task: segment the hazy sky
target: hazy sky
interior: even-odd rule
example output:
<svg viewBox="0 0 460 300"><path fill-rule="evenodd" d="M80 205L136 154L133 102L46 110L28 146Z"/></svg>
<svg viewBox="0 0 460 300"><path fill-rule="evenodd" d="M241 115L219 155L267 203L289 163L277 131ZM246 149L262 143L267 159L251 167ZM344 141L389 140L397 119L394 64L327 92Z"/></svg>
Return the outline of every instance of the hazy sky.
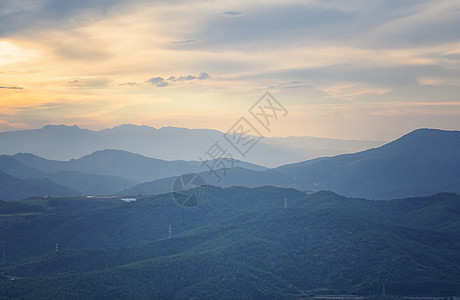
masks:
<svg viewBox="0 0 460 300"><path fill-rule="evenodd" d="M246 116L249 108L266 91L270 91L288 110L288 115L273 126L271 134L279 136L297 135L388 140L419 127L460 129L460 1L371 1L178 1L110 0L0 0L0 131L41 127L47 124L76 124L83 128L100 129L126 123L155 126L181 126L193 128L213 128L225 131L241 116Z"/></svg>

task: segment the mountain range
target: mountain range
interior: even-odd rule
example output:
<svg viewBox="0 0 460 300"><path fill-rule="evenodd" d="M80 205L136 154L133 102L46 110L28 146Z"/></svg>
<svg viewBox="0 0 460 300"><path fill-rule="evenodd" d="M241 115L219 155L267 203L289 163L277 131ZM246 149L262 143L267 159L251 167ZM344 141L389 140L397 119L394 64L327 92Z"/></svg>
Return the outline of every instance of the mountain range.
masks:
<svg viewBox="0 0 460 300"><path fill-rule="evenodd" d="M45 178L57 184L66 186L81 194L90 195L111 195L133 186L141 182L149 181L170 176L177 176L189 172L198 172L203 170L201 161L167 161L141 156L141 155L119 150L101 150L80 158L67 161L48 160L31 154L20 153L13 155L0 155L0 170L9 175L19 179L38 178ZM39 192L28 186L23 188L23 195L30 196L45 195L56 196L56 190L50 190L44 186ZM234 160L233 164L243 167L248 170L263 170L267 168L248 163ZM3 193L4 200L18 200L17 195L9 196Z"/></svg>
<svg viewBox="0 0 460 300"><path fill-rule="evenodd" d="M330 294L379 295L385 285L387 295L422 296L450 296L460 293L460 151L460 132L429 129L419 129L385 145L356 153L317 158L269 169L252 163L233 161L233 167L207 170L200 161L164 160L122 150L99 150L76 159L54 160L27 153L0 156L0 199L17 201L0 201L0 244L2 251L0 267L0 298L34 299L38 298L101 299L294 299ZM205 181L206 196L198 206L187 208L177 203L171 190L179 174L197 172ZM218 161L207 161L210 166Z"/></svg>
<svg viewBox="0 0 460 300"><path fill-rule="evenodd" d="M446 131L431 129L419 129L383 146L352 154L346 154L333 157L324 157L261 171L250 171L239 168L231 170L226 170L226 175L221 171L221 180L213 174L206 172L199 173L209 184L226 187L233 186L240 186L253 187L268 185L283 187L290 187L307 191L313 191L330 190L349 197L359 197L373 199L388 199L415 196L426 196L441 192L451 192L460 193L460 131ZM119 195L142 195L168 192L175 178L171 177L151 182L146 182L123 191Z"/></svg>
<svg viewBox="0 0 460 300"><path fill-rule="evenodd" d="M273 170L289 176L295 180L302 189L317 191L322 190L330 190L346 196L376 199L387 199L414 196L424 196L440 192L460 192L460 138L460 131L447 131L431 129L419 129L383 146L361 152L307 161L295 164L282 166Z"/></svg>
<svg viewBox="0 0 460 300"><path fill-rule="evenodd" d="M425 196L441 192L460 192L460 154L457 150L460 146L460 132L431 129L419 129L385 145L360 152L329 157L318 158L271 169L245 162L233 160L232 167L210 171L199 161L166 161L120 150L101 150L77 159L62 161L45 159L32 154L19 153L14 155L0 155L0 170L8 175L22 180L36 178L46 178L47 187L36 189L34 184L25 186L20 194L4 187L3 200L17 200L19 196L55 195L60 190L49 186L51 182L68 188L64 195L77 193L87 195L113 195L128 196L151 195L170 192L177 176L186 173L199 173L207 184L225 187L236 186L255 187L269 185L294 188L313 192L323 190L330 190L346 196L374 199L386 199L416 196ZM216 161L207 161L211 166Z"/></svg>
<svg viewBox="0 0 460 300"><path fill-rule="evenodd" d="M126 124L109 129L104 129L97 131L82 129L77 126L53 125L48 125L40 129L4 132L0 133L0 153L12 155L19 153L29 153L52 160L67 160L81 157L99 150L112 149L122 150L164 160L185 160L198 161L214 143L219 141L227 151L233 153L233 158L268 167L272 167L322 156L327 156L354 152L382 145L385 142L377 141L361 141L332 139L308 137L263 138L249 151L245 157L240 156L223 138L224 133L216 130L206 129L192 129L172 127L163 127L158 129L151 127Z"/></svg>

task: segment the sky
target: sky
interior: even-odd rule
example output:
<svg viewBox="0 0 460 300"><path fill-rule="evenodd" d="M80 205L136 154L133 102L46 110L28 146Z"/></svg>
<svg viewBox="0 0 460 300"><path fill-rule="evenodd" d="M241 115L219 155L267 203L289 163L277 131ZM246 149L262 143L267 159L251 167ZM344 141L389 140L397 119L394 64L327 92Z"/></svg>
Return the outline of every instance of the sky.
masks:
<svg viewBox="0 0 460 300"><path fill-rule="evenodd" d="M338 1L211 1L84 0L78 1L56 0L1 0L0 5L0 131L40 128L48 124L66 124L96 130L127 123L157 127L170 126L217 129L226 132L242 115L252 122L248 111L266 91L270 92L289 113L275 121L266 136L311 136L353 139L391 140L418 128L460 129L460 1L362 0Z"/></svg>

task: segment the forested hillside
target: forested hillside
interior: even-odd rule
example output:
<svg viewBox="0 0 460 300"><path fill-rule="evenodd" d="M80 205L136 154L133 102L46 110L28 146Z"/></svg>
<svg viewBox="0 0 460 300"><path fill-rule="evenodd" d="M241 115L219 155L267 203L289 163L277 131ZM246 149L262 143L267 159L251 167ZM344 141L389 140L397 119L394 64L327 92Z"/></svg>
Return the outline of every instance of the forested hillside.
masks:
<svg viewBox="0 0 460 300"><path fill-rule="evenodd" d="M306 294L326 292L351 292L361 294L378 294L385 283L388 294L409 295L452 295L460 292L460 232L458 224L460 212L460 197L455 194L439 194L431 197L384 201L375 201L346 198L330 192L307 194L295 190L270 187L254 188L218 188L209 186L207 199L196 208L185 208L176 204L170 194L141 199L135 202L124 203L113 200L79 201L51 200L27 200L36 205L40 203L49 214L31 217L16 224L2 225L1 238L8 250L9 262L2 267L6 276L25 277L20 280L3 282L0 286L0 293L9 297L93 298L177 298L258 298L262 299L293 298ZM172 237L168 239L168 226L172 227ZM55 242L59 243L59 251L55 252Z"/></svg>

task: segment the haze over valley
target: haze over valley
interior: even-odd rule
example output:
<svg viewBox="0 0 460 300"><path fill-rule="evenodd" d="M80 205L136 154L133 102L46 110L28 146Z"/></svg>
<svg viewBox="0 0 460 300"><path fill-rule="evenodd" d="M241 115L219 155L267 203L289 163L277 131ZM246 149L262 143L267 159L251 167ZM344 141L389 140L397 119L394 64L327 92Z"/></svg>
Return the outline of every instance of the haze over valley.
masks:
<svg viewBox="0 0 460 300"><path fill-rule="evenodd" d="M84 0L1 0L0 5L0 299L262 299L357 300L459 300L460 293L460 1L322 0L214 1Z"/></svg>

